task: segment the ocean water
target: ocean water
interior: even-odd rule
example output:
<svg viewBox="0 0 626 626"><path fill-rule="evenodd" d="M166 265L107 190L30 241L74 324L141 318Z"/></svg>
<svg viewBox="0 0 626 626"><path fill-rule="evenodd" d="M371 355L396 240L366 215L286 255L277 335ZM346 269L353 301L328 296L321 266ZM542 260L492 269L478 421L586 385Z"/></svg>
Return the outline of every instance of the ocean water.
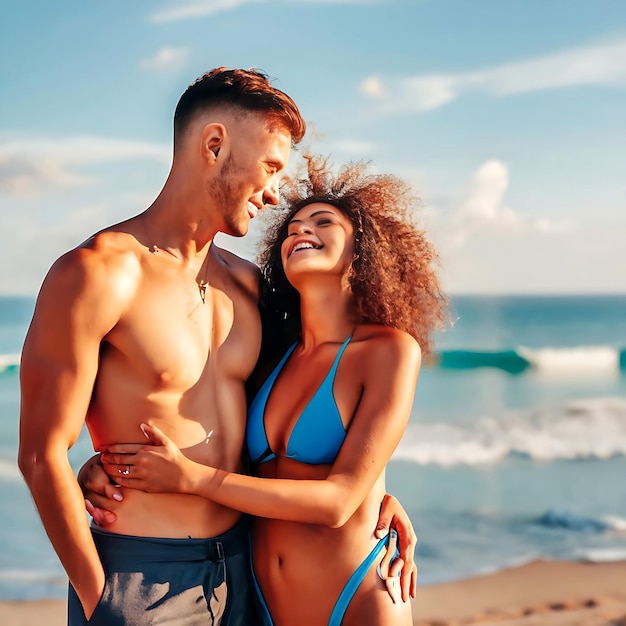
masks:
<svg viewBox="0 0 626 626"><path fill-rule="evenodd" d="M435 360L420 373L410 425L387 470L387 489L400 499L409 512L420 539L417 554L421 584L451 580L544 557L578 560L626 559L626 296L588 297L519 297L456 297L452 304L455 325L437 337ZM0 566L0 599L64 597L67 583L16 466L19 400L18 379L19 354L34 303L32 298L0 297ZM76 468L91 454L88 438L82 436L69 457Z"/></svg>

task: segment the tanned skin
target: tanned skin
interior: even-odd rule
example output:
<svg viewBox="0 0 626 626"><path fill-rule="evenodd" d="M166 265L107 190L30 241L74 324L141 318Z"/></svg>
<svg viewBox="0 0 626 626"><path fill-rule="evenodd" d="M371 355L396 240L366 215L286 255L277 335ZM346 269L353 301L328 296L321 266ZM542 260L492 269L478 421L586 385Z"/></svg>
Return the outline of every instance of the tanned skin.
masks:
<svg viewBox="0 0 626 626"><path fill-rule="evenodd" d="M260 113L242 113L218 106L197 114L177 142L171 172L157 200L140 215L101 231L56 261L44 281L22 354L19 464L48 534L89 619L104 588L104 572L88 527L83 496L66 456L86 421L95 451L117 442L146 442L139 424L148 421L158 427L192 461L233 472L240 471L246 411L245 383L258 358L261 336L258 302L259 271L255 266L212 244L218 231L242 237L258 210L278 202L278 178L289 157L292 136L278 123ZM241 514L229 507L192 494L159 494L126 490L123 504L105 518L110 532L155 537L212 537L232 528ZM398 527L402 555L411 563L416 538L405 514L396 519L396 501L385 497L378 528ZM102 469L91 485L102 493L110 487ZM204 304L197 284L208 279ZM91 493L95 505L105 503Z"/></svg>
<svg viewBox="0 0 626 626"><path fill-rule="evenodd" d="M354 230L349 219L337 208L325 203L311 203L296 213L290 223L289 234L282 244L282 258L286 276L301 296L302 337L276 380L265 407L263 420L268 442L276 457L258 467L259 478L198 464L179 451L157 426L144 424L143 429L154 445L113 445L102 457L108 475L117 476L130 465L132 472L119 478L120 485L146 491L195 493L257 516L253 529L252 542L256 575L276 626L327 624L340 590L377 542L373 531L385 490L384 470L408 423L422 355L417 341L407 332L377 324L354 324L351 312L351 294L345 279L354 255ZM347 435L335 460L329 464L308 464L287 456L287 448L294 425L327 374L345 338L351 337L339 364L333 384L333 396ZM342 622L345 626L408 626L412 623L409 599L393 593L395 575L402 566L401 562L392 565L386 586L372 565L350 601Z"/></svg>
<svg viewBox="0 0 626 626"><path fill-rule="evenodd" d="M106 578L88 527L83 496L66 457L86 420L95 451L117 441L144 441L139 425L147 419L160 427L191 459L233 471L240 470L246 411L244 384L257 360L262 333L258 311L258 268L212 244L218 231L242 237L256 211L278 202L278 177L289 157L292 136L274 120L267 120L261 113L234 114L232 110L218 107L197 114L177 144L170 175L155 202L142 214L100 232L56 261L44 281L24 347L20 372L22 389L19 464L51 541L89 618L99 601ZM109 531L153 537L212 537L233 527L241 514L199 496L129 492ZM203 305L197 285L203 278L209 281Z"/></svg>

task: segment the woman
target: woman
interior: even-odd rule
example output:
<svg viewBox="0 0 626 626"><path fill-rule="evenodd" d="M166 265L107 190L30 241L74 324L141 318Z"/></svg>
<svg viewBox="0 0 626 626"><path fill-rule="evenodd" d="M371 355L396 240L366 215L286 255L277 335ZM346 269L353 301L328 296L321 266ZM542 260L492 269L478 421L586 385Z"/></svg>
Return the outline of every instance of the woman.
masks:
<svg viewBox="0 0 626 626"><path fill-rule="evenodd" d="M253 563L267 624L356 625L411 624L410 603L390 598L397 566L390 568L387 587L376 573L376 565L387 540L377 541L372 533L385 490L384 469L404 431L410 415L422 353L430 349L430 333L442 320L443 300L433 268L434 249L408 217L413 199L407 186L393 176L368 176L362 164L350 164L333 177L324 161L308 159L308 179L297 181L282 195L287 208L266 235L261 265L268 284L269 312L300 333L250 403L246 438L250 459L258 477L240 475L197 464L184 457L177 447L155 427L141 426L154 446L113 446L102 457L104 468L120 485L149 491L194 493L257 517L252 535Z"/></svg>

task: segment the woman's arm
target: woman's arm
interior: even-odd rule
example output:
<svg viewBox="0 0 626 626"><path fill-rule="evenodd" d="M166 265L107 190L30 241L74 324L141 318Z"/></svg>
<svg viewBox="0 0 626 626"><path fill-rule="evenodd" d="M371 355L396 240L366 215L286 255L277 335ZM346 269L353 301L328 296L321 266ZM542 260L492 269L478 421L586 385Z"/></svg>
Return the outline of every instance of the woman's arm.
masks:
<svg viewBox="0 0 626 626"><path fill-rule="evenodd" d="M399 442L409 418L420 362L420 347L407 333L385 329L380 336L372 338L368 351L369 358L362 363L364 391L342 447L326 479L314 480L269 479L245 476L196 463L186 458L175 445L155 427L143 425L144 432L154 446L146 446L134 455L123 453L136 450L136 446L121 445L112 447L102 457L105 469L120 485L150 492L179 492L199 495L231 508L257 516L337 527L343 526L367 497ZM123 475L128 465L131 474Z"/></svg>

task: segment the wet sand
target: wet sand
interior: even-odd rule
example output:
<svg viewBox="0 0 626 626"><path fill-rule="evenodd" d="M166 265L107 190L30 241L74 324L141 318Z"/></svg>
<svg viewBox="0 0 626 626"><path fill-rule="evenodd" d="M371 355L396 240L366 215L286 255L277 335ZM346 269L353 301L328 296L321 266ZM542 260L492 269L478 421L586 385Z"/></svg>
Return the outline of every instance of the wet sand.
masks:
<svg viewBox="0 0 626 626"><path fill-rule="evenodd" d="M467 624L489 624L493 626L626 626L626 562L590 563L536 561L526 565L451 583L419 588L413 611L415 626L455 626Z"/></svg>

